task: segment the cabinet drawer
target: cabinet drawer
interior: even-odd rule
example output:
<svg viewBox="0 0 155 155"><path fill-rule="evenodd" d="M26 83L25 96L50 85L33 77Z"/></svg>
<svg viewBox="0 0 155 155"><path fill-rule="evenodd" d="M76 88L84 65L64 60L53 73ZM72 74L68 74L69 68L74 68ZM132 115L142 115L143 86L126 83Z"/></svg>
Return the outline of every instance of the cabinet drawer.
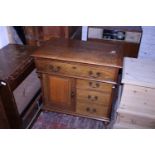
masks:
<svg viewBox="0 0 155 155"><path fill-rule="evenodd" d="M109 108L110 107L106 107L98 105L91 105L87 104L77 103L76 110L77 113L90 116L102 117L109 118L109 113L110 115Z"/></svg>
<svg viewBox="0 0 155 155"><path fill-rule="evenodd" d="M93 91L85 90L77 89L77 102L82 103L89 103L91 105L95 104L100 105L108 106L112 104L110 104L111 98L111 94L113 93L104 93Z"/></svg>
<svg viewBox="0 0 155 155"><path fill-rule="evenodd" d="M41 60L36 60L36 64L39 71L46 72L54 74L61 74L69 76L74 76L88 78L99 80L103 80L112 82L116 82L116 75L118 70L117 69L117 68L112 67L98 66L94 67L90 65L82 64L70 63L58 61L53 60L53 61L43 59Z"/></svg>
<svg viewBox="0 0 155 155"><path fill-rule="evenodd" d="M115 86L111 84L94 81L88 80L79 80L78 78L77 83L77 88L82 89L87 89L92 90L105 92L110 93L112 92L112 90Z"/></svg>

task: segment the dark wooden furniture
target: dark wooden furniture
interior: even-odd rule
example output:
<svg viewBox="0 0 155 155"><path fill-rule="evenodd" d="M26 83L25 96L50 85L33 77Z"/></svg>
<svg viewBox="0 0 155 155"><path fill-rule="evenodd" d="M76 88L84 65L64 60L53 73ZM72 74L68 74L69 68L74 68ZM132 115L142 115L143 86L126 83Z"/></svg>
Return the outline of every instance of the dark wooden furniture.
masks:
<svg viewBox="0 0 155 155"><path fill-rule="evenodd" d="M44 45L36 50L32 55L35 59L35 63L37 68L37 72L41 77L43 96L44 104L43 108L46 110L56 111L81 116L102 120L106 122L110 120L112 104L114 94L117 84L118 72L122 65L122 58L121 49L119 46L100 43L96 43L71 40L59 39L54 39L49 41Z"/></svg>
<svg viewBox="0 0 155 155"><path fill-rule="evenodd" d="M34 62L32 58L33 57L30 57L31 52L34 50L34 46L33 48L29 46L17 45L10 44L10 45L5 46L4 48L0 50L0 112L2 116L1 115L0 124L0 128L26 128L29 124L39 109L37 103L39 100L39 90L40 88L36 85L39 83L36 83L37 79L34 74L35 74L34 68L35 68ZM34 77L35 81L31 83L30 83L33 79ZM30 100L31 99L30 103L27 103L28 99ZM33 94L34 92L35 92L34 97ZM32 90L34 91L33 93Z"/></svg>
<svg viewBox="0 0 155 155"><path fill-rule="evenodd" d="M5 111L4 107L2 103L2 102L0 97L0 129L4 128L6 128L4 129L9 128L9 124Z"/></svg>
<svg viewBox="0 0 155 155"><path fill-rule="evenodd" d="M81 39L81 37L80 35L82 30L80 26L24 26L23 28L24 30L26 41L28 45L36 45L40 46L43 42L51 39L52 38L63 38L70 39Z"/></svg>
<svg viewBox="0 0 155 155"><path fill-rule="evenodd" d="M139 26L89 26L88 29L88 40L91 41L97 41L105 43L112 44L121 45L123 49L123 56L126 57L133 57L137 58L138 56L139 48L141 40L142 34L142 28ZM106 30L104 29L109 30L116 31L120 31L125 32L125 38L124 40L108 39L103 38L103 30Z"/></svg>

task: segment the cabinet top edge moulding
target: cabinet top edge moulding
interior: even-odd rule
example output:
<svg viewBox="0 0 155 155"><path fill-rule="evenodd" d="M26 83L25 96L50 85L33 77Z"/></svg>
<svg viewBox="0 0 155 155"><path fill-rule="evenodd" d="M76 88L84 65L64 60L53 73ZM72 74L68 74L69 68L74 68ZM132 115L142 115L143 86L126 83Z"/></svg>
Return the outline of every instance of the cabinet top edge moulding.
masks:
<svg viewBox="0 0 155 155"><path fill-rule="evenodd" d="M62 61L74 62L72 61L79 63L89 64L103 66L107 66L111 67L122 68L122 50L121 46L115 45L110 45L105 43L93 42L94 43L87 41L89 42L75 40L63 39L52 39L48 41L47 42L37 49L36 48L35 52L31 55L37 58L47 58L54 59Z"/></svg>

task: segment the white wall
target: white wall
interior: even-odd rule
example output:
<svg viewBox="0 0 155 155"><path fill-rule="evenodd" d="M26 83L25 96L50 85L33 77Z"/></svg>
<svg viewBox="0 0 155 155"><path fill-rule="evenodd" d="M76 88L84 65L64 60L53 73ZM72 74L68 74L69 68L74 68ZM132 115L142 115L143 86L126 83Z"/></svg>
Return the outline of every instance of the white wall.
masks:
<svg viewBox="0 0 155 155"><path fill-rule="evenodd" d="M3 26L0 26L0 49L7 45L9 43L9 39L7 31L7 27Z"/></svg>
<svg viewBox="0 0 155 155"><path fill-rule="evenodd" d="M87 41L87 36L88 30L88 26L82 26L82 36L81 40L86 41Z"/></svg>
<svg viewBox="0 0 155 155"><path fill-rule="evenodd" d="M143 30L143 34L140 47L139 52L138 58L155 58L155 26L143 26L142 28Z"/></svg>

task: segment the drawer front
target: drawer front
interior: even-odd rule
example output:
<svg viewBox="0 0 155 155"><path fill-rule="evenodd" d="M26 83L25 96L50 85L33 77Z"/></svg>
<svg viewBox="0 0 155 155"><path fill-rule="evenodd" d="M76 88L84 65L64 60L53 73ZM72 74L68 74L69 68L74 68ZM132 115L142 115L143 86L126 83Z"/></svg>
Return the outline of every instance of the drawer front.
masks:
<svg viewBox="0 0 155 155"><path fill-rule="evenodd" d="M110 116L109 117L110 112L109 111L109 107L106 107L98 105L91 105L91 106L88 104L77 103L76 110L77 113L80 114L91 116L102 117L109 118Z"/></svg>
<svg viewBox="0 0 155 155"><path fill-rule="evenodd" d="M111 102L111 96L112 96L111 94L113 93L104 93L93 91L85 90L77 89L77 102L82 103L89 103L90 105L94 105L94 104L107 106L111 105L110 100Z"/></svg>
<svg viewBox="0 0 155 155"><path fill-rule="evenodd" d="M58 61L42 60L36 60L36 64L39 71L48 72L48 73L57 74L61 74L69 76L76 76L81 77L94 79L98 80L102 80L114 82L116 81L117 68L109 67L94 67L90 65L79 64L67 63Z"/></svg>
<svg viewBox="0 0 155 155"><path fill-rule="evenodd" d="M111 84L94 81L88 80L79 80L78 78L77 83L77 88L82 89L87 89L91 90L100 91L104 92L111 93L113 88L115 88L115 86Z"/></svg>

